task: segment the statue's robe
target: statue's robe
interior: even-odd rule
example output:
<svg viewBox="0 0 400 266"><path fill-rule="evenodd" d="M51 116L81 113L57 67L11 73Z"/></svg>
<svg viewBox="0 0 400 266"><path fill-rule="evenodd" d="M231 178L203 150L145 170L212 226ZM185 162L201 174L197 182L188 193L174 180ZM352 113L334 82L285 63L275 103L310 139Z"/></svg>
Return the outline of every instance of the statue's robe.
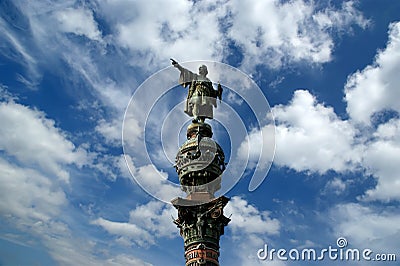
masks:
<svg viewBox="0 0 400 266"><path fill-rule="evenodd" d="M213 88L212 83L207 77L203 78L199 75L192 72L186 69L182 69L179 79L179 84L186 88L189 85L187 98L184 110L184 112L190 116L194 116L193 111L194 105L198 104L197 105L199 113L198 116L213 119L213 106L216 107L216 92Z"/></svg>

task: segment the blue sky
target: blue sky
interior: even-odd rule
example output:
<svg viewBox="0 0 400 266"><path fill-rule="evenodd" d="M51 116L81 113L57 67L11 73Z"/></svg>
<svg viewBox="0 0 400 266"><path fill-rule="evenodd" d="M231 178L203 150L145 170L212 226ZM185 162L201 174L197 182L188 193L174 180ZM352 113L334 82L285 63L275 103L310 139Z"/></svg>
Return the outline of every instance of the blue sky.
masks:
<svg viewBox="0 0 400 266"><path fill-rule="evenodd" d="M131 173L162 199L172 198L181 192L166 180L176 181L173 168L168 164L184 137L182 127L190 121L179 109L186 92L176 85L155 103L146 125L141 119L141 113L164 88L142 92L123 120L132 95L144 84L165 86L148 77L162 70L172 84L177 81L178 72L170 66L170 56L181 62L202 60L219 62L239 69L253 81L268 100L264 110L275 118L274 141L267 137L272 131L268 124L255 125L255 116L237 92L241 89L228 85L214 125L215 137L232 159L231 164L246 155L247 171L226 195L232 199L224 211L232 220L221 239L221 265L309 265L310 262L257 260L257 251L266 244L272 248L309 248L322 249L335 244L338 237L345 237L351 248L370 248L376 253L395 253L400 260L399 174L400 170L400 89L400 2L387 0L339 1L255 1L113 1L21 1L1 0L0 5L0 212L0 265L183 265L183 242L171 218L176 212L170 205L147 194L132 177ZM260 154L260 142L264 142L261 167L267 165L271 149L275 144L275 157L267 177L256 190L250 192L249 187L255 156ZM237 133L227 113L231 106L237 113L248 134L234 142L226 141ZM324 265L366 265L366 262L323 261ZM127 164L124 157L121 136L122 130L129 141ZM182 126L168 122L167 116L182 122ZM185 64L195 71L197 62ZM151 162L145 161L147 151L152 155ZM215 83L217 78L210 69L210 77ZM166 126L159 133L156 126L161 124ZM221 77L221 83L234 84L225 80Z"/></svg>

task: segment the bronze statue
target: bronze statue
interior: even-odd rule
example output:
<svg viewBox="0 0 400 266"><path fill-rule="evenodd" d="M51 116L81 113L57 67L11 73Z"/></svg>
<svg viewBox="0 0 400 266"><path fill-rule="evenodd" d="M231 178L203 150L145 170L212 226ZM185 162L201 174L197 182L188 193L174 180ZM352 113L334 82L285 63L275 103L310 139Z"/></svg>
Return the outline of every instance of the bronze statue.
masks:
<svg viewBox="0 0 400 266"><path fill-rule="evenodd" d="M183 68L178 62L171 58L172 65L177 68L180 72L179 84L186 88L188 86L189 86L187 98L185 107L184 112L193 118L193 123L202 122L203 124L206 118L213 119L213 107L217 107L216 98L222 99L222 86L218 83L218 89L214 90L212 83L206 76L208 73L207 67L204 65L199 66L199 74L196 74L187 69Z"/></svg>

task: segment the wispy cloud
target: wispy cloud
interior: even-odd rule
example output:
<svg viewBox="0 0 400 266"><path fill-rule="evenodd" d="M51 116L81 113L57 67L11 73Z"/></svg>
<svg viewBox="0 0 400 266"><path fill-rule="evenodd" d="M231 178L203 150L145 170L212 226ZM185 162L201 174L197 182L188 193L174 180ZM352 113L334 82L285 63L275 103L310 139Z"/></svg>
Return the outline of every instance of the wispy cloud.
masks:
<svg viewBox="0 0 400 266"><path fill-rule="evenodd" d="M4 183L0 188L0 215L3 221L4 228L3 234L10 229L12 233L17 229L17 234L23 240L27 239L27 243L38 242L47 249L52 258L59 263L66 265L96 265L105 263L116 264L131 261L143 265L142 261L132 256L128 256L120 253L116 258L111 254L99 255L96 250L97 243L92 236L85 238L74 229L84 221L77 221L71 217L83 217L70 200L72 190L79 189L75 174L72 178L70 174L89 166L93 170L101 170L94 159L94 155L83 147L77 147L69 138L68 134L58 127L54 121L46 116L44 112L17 103L17 98L9 94L0 104L1 122L2 126L0 132L1 138L0 147L2 151L0 161L0 177ZM114 163L114 167L118 167L118 159Z"/></svg>
<svg viewBox="0 0 400 266"><path fill-rule="evenodd" d="M92 221L92 224L100 226L110 234L116 237L119 243L137 244L144 247L148 247L156 243L156 238L170 237L168 238L178 237L178 231L172 222L172 217L177 217L177 211L170 204L166 204L160 201L151 201L145 204L137 206L137 207L129 212L129 221L125 222L115 222L101 218Z"/></svg>
<svg viewBox="0 0 400 266"><path fill-rule="evenodd" d="M3 125L0 130L1 138L0 145L1 149L14 158L25 165L32 167L38 167L46 173L56 176L65 182L69 182L69 174L64 167L70 164L81 167L90 163L89 158L85 150L76 146L66 138L63 132L56 127L54 121L47 118L43 112L31 109L15 102L10 101L0 103L1 124Z"/></svg>

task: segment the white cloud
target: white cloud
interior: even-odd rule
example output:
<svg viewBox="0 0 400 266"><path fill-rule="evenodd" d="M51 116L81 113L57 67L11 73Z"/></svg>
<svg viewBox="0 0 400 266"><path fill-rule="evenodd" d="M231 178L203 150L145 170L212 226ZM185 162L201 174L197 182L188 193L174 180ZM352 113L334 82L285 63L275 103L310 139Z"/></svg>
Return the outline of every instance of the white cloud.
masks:
<svg viewBox="0 0 400 266"><path fill-rule="evenodd" d="M45 176L34 170L21 168L8 162L1 158L0 159L0 175L2 179L2 185L0 188L0 215L8 217L16 217L25 224L27 223L41 221L48 221L53 217L58 215L60 211L60 207L66 204L67 202L65 194L60 188L54 187L54 183Z"/></svg>
<svg viewBox="0 0 400 266"><path fill-rule="evenodd" d="M129 219L130 223L134 223L150 231L154 235L158 237L167 237L172 238L178 236L178 231L176 225L172 221L172 217L177 217L177 211L171 204L167 204L160 201L151 201L146 204L137 206L134 210L130 211Z"/></svg>
<svg viewBox="0 0 400 266"><path fill-rule="evenodd" d="M355 145L356 131L348 121L341 120L335 113L332 107L328 107L317 102L315 97L305 90L299 90L294 93L293 98L289 104L285 106L281 105L276 106L272 108L276 121L276 149L275 162L279 165L283 165L288 166L298 171L309 171L323 173L329 170L334 170L339 172L353 169L355 164L359 163L359 157L362 150L360 147Z"/></svg>
<svg viewBox="0 0 400 266"><path fill-rule="evenodd" d="M388 201L400 199L398 177L400 161L400 119L394 118L383 124L379 125L377 129L359 130L353 119L343 120L336 115L333 108L317 102L315 97L305 90L297 90L289 104L285 105L278 105L272 108L276 121L276 140L275 163L280 166L286 166L298 171L316 172L322 174L330 170L342 173L350 171L359 171L367 175L373 175L377 181L377 186L369 190L359 199L368 201L375 200ZM250 133L248 143L243 142L240 151L244 154L249 153L250 159L259 153L260 141L267 144L268 140L262 140L258 130ZM332 191L338 195L344 192L348 183L337 178L327 183L324 192Z"/></svg>
<svg viewBox="0 0 400 266"><path fill-rule="evenodd" d="M329 170L333 170L340 173L344 173L348 171L366 171L362 174L372 175L377 179L377 186L365 192L360 199L369 201L374 200L390 201L400 199L398 178L400 159L400 119L391 119L387 123L379 125L376 131L370 130L364 130L361 135L351 120L341 120L334 112L333 108L317 103L315 98L307 90L295 91L292 101L287 105L279 105L272 108L276 121L276 143L275 164L282 166L286 166L298 171L308 171L322 174ZM325 192L332 191L337 194L344 192L348 184L338 178L328 182L325 188ZM250 150L258 151L260 140L256 131L254 134L250 134Z"/></svg>
<svg viewBox="0 0 400 266"><path fill-rule="evenodd" d="M34 231L34 233L42 238L42 242L47 248L50 254L55 261L61 265L81 265L85 266L106 265L127 265L124 263L131 263L128 265L151 265L131 255L127 255L120 251L116 255L110 250L104 250L99 241L94 238L87 237L84 232L79 235L68 227L68 225L58 222L53 222L51 223L37 223L32 226L30 232Z"/></svg>
<svg viewBox="0 0 400 266"><path fill-rule="evenodd" d="M370 142L363 156L363 163L367 170L377 178L377 184L375 188L368 190L362 199L367 200L380 200L385 201L396 200L400 200L400 184L399 180L400 166L400 119L393 119L379 126L374 135L374 140Z"/></svg>
<svg viewBox="0 0 400 266"><path fill-rule="evenodd" d="M135 178L147 191L151 195L163 201L168 202L174 198L179 196L183 196L183 192L181 191L179 186L174 184L168 180L168 173L160 171L153 165L144 165L146 166L139 167L135 173Z"/></svg>
<svg viewBox="0 0 400 266"><path fill-rule="evenodd" d="M124 254L120 254L113 258L108 259L105 263L105 265L108 265L113 266L111 265L119 266L123 265L142 266L151 266L152 264L147 263L139 259L129 255Z"/></svg>
<svg viewBox="0 0 400 266"><path fill-rule="evenodd" d="M177 217L177 213L176 209L172 207L172 205L157 201L151 201L146 204L138 206L130 212L129 222L114 222L101 218L92 221L92 224L98 225L105 229L110 234L118 236L120 243L135 243L141 246L147 247L147 246L155 244L155 237L167 237L172 238L178 236L178 231L172 220L172 216Z"/></svg>
<svg viewBox="0 0 400 266"><path fill-rule="evenodd" d="M400 60L400 22L390 24L388 42L386 48L378 52L373 63L362 70L355 73L348 77L345 87L345 98L347 102L347 111L350 116L355 122L369 125L371 116L375 113L384 110L390 109L400 112L400 104L398 100L400 97L400 91L398 87L400 83Z"/></svg>
<svg viewBox="0 0 400 266"><path fill-rule="evenodd" d="M373 175L377 181L377 186L367 191L360 199L369 201L374 200L388 201L400 199L398 177L400 161L400 120L394 118L383 124L379 125L376 130L371 129L359 131L351 120L342 120L335 113L333 109L317 102L315 97L305 90L299 90L294 93L293 100L287 105L278 105L272 108L276 121L276 144L275 163L280 166L286 166L298 171L308 171L322 174L330 170L342 173L359 171L366 175ZM337 178L328 182L325 188L325 192L332 191L337 194L344 192L348 183ZM256 133L250 134L250 156L252 150L258 151L260 139Z"/></svg>
<svg viewBox="0 0 400 266"><path fill-rule="evenodd" d="M97 40L101 40L101 33L98 28L96 21L94 21L93 14L91 10L80 8L75 9L71 8L66 8L66 9L55 12L54 16L59 23L60 30L69 33L73 33L77 35L81 35L85 36L90 39Z"/></svg>
<svg viewBox="0 0 400 266"><path fill-rule="evenodd" d="M151 2L118 0L76 5L75 1L54 2L50 5L46 2L35 1L15 4L29 23L29 38L23 41L13 37L16 30L3 27L2 31L13 48L19 52L35 74L40 67L65 76L64 62L71 69L65 79L72 81L75 88L83 81L89 90L94 89L97 95L107 106L122 111L132 89L145 71L151 71L167 64L168 58L173 57L181 61L198 59L223 61L226 52L228 39L243 48L244 55L243 68L250 69L259 64L275 67L283 66L287 63L304 61L314 63L323 63L330 60L333 48L333 35L336 30L347 29L353 25L366 26L366 21L354 6L353 1L347 1L341 8L335 9L331 7L320 9L312 2L298 0L283 3L277 0L261 2L252 0L246 2L238 1L199 1L195 2L171 0ZM86 36L88 40L77 40L72 34ZM29 80L21 76L21 81L30 84ZM257 37L263 45L256 47ZM101 33L97 17L103 25Z"/></svg>
<svg viewBox="0 0 400 266"><path fill-rule="evenodd" d="M278 68L288 63L304 61L314 63L324 63L330 61L334 47L332 31L345 31L354 24L366 28L367 22L356 9L353 1L345 2L341 9L327 8L320 11L314 2L301 0L280 2L276 0L268 1L252 1L230 1L231 20L232 26L227 33L244 51L243 67L251 69L254 65L263 64L273 68Z"/></svg>
<svg viewBox="0 0 400 266"><path fill-rule="evenodd" d="M83 6L76 5L75 1L49 2L35 2L23 3L15 2L16 8L20 10L21 19L25 19L30 23L23 40L14 36L20 36L19 32L5 24L3 28L0 19L0 29L13 49L24 59L15 58L18 63L25 62L30 72L30 77L26 78L20 75L19 81L29 85L30 79L34 79L36 86L41 74L40 72L46 70L53 74L59 75L69 81L66 85L70 85L71 94L82 96L82 88L86 88L84 92L95 90L96 96L107 106L122 112L127 104L132 87L136 82L136 77L132 76L132 68L127 64L120 64L127 61L125 52L121 51L119 46L114 44L111 36L103 37L94 15L97 11L93 2ZM73 34L88 37L86 38L76 38ZM6 50L6 54L14 54ZM108 50L110 46L112 51Z"/></svg>
<svg viewBox="0 0 400 266"><path fill-rule="evenodd" d="M121 174L121 177L128 178L132 178L130 171L131 166L133 168L134 168L132 161L128 155L125 159L125 157L126 156L122 155L117 159L115 161L115 165ZM136 171L133 169L132 169L132 171Z"/></svg>
<svg viewBox="0 0 400 266"><path fill-rule="evenodd" d="M227 95L225 96L224 94L224 97L229 104L231 104L242 105L243 103L243 99L238 96L238 95L234 93L230 90L229 90Z"/></svg>
<svg viewBox="0 0 400 266"><path fill-rule="evenodd" d="M38 245L45 246L44 250L58 263L62 265L119 265L123 265L124 261L130 261L137 263L132 265L148 265L142 261L132 256L125 256L121 254L115 257L111 254L100 254L97 244L93 238L86 236L84 232L76 231L75 223L70 220L74 218L75 210L71 207L68 201L68 197L56 181L34 170L14 165L0 158L0 175L3 183L0 189L0 216L3 222L4 232L8 230L7 225L11 227L12 232L17 232L17 237L29 248Z"/></svg>
<svg viewBox="0 0 400 266"><path fill-rule="evenodd" d="M305 90L297 90L289 104L285 105L278 105L272 108L276 121L276 140L275 163L280 166L286 166L298 171L316 172L322 174L330 170L342 173L359 171L362 175L373 175L377 181L377 186L367 191L360 199L369 201L374 200L388 201L400 199L398 177L400 161L400 120L396 118L378 126L376 130L371 128L359 130L358 123L354 124L354 119L343 120L335 114L333 108L317 102L315 97ZM255 130L248 136L248 142L243 142L240 150L242 155L249 155L251 159L259 154L260 142L268 143L268 140L262 139L260 132ZM325 192L332 191L337 194L343 193L349 183L336 179L326 184Z"/></svg>
<svg viewBox="0 0 400 266"><path fill-rule="evenodd" d="M70 221L74 214L74 209L69 209L68 197L55 180L35 170L18 166L10 163L5 160L0 158L0 174L3 183L0 187L0 215L2 222L4 233L8 231L8 226L12 227L12 232L17 232L15 237L30 249L38 245L44 246L46 251L56 262L62 265L102 265L109 263L121 261L117 258L113 258L110 254L104 258L99 258L99 250L96 249L96 244L89 238L84 237L75 231L70 229L75 225ZM138 263L135 265L144 265L138 262L141 261L137 259ZM132 261L136 258L131 257Z"/></svg>
<svg viewBox="0 0 400 266"><path fill-rule="evenodd" d="M2 126L0 130L0 147L2 151L0 161L0 174L3 183L0 187L0 216L3 222L5 233L10 228L30 247L38 244L42 246L55 261L64 265L96 265L121 261L118 257L113 258L112 254L100 258L94 241L79 234L74 219L77 212L68 201L69 195L63 189L64 181L68 181L70 171L92 163L89 154L82 148L78 148L68 139L66 134L57 127L54 121L46 117L45 113L35 110L14 102L11 94L3 99L9 102L0 102L0 122ZM128 255L131 261L137 261L137 265L143 265L140 260ZM70 182L68 187L73 189L74 182Z"/></svg>
<svg viewBox="0 0 400 266"><path fill-rule="evenodd" d="M0 83L0 101L3 102L11 102L16 100L19 99L8 91L8 87L7 86Z"/></svg>
<svg viewBox="0 0 400 266"><path fill-rule="evenodd" d="M371 117L376 113L388 110L400 111L400 106L398 100L400 97L398 86L400 82L398 73L400 72L400 22L390 24L389 29L387 46L382 50L378 51L372 64L348 77L348 80L345 86L345 98L347 102L347 111L354 124L371 125ZM367 142L362 162L368 173L374 175L377 179L377 184L375 188L368 190L362 199L367 200L380 200L387 201L400 199L398 176L400 170L398 157L400 157L399 119L392 119L387 122L378 126L377 130L369 135L371 139Z"/></svg>
<svg viewBox="0 0 400 266"><path fill-rule="evenodd" d="M120 17L116 23L116 28L118 32L117 41L123 47L127 47L134 53L140 52L142 56L141 61L143 64L149 66L158 64L158 61L167 59L173 57L179 60L214 59L222 59L222 47L223 39L219 30L218 24L218 20L223 14L223 7L219 4L215 4L207 1L195 3L170 0L168 1L159 1L152 3L136 1L138 2L123 1L115 2L107 2L103 4L104 13L108 10L121 10L121 8L129 8L136 11L134 15L121 12L125 16Z"/></svg>
<svg viewBox="0 0 400 266"><path fill-rule="evenodd" d="M158 170L154 165L150 164L136 167L130 155L125 154L125 160L129 170L130 174L128 178L134 179L147 193L160 200L168 204L173 198L180 197L184 197L185 194L183 192L177 184L175 184L168 180L168 173ZM122 167L121 163L119 167Z"/></svg>
<svg viewBox="0 0 400 266"><path fill-rule="evenodd" d="M368 27L370 23L356 7L358 1L343 1L342 4L341 9L337 10L331 8L327 8L318 13L313 16L313 20L318 24L318 29L327 29L331 28L336 27L338 31L342 32L352 30L347 26L354 24L364 28Z"/></svg>
<svg viewBox="0 0 400 266"><path fill-rule="evenodd" d="M144 128L145 126L143 122L143 118L140 117L140 112L138 111L136 112L132 112L126 113L124 118L123 125L123 142L124 148L128 150L124 152L126 152L130 150L135 151L136 148L142 144L144 137ZM130 104L130 106L134 105L135 104ZM116 132L115 128L113 132Z"/></svg>
<svg viewBox="0 0 400 266"><path fill-rule="evenodd" d="M374 113L390 109L399 112L398 98L399 98L397 85L400 81L398 77L399 67L399 41L400 23L391 23L387 47L377 53L374 63L363 70L349 76L345 89L348 113L351 119L346 121L338 118L332 109L316 103L314 98L307 92L296 92L291 103L286 106L277 106L273 110L278 122L277 129L277 139L276 162L281 165L286 165L298 171L305 170L316 171L322 173L330 169L337 171L352 170L357 170L356 166L360 166L376 178L377 184L374 188L367 190L360 200L370 201L375 200L388 201L400 199L398 178L400 159L400 124L399 119L394 118L383 124L379 125L377 129L370 128L358 133L356 129L359 124L370 125L371 117ZM344 184L338 182L326 184L340 193Z"/></svg>
<svg viewBox="0 0 400 266"><path fill-rule="evenodd" d="M113 222L102 218L98 218L92 222L92 224L100 226L104 229L109 233L115 235L128 238L132 240L140 246L144 246L148 244L155 244L152 236L149 232L144 229L137 226L136 224L119 222Z"/></svg>
<svg viewBox="0 0 400 266"><path fill-rule="evenodd" d="M322 193L325 194L329 193L333 193L337 195L341 195L344 191L345 192L348 186L348 183L344 181L337 177L328 182L325 187Z"/></svg>
<svg viewBox="0 0 400 266"><path fill-rule="evenodd" d="M38 166L47 173L52 174L67 182L69 179L69 174L63 166L74 164L79 167L89 163L86 151L77 147L67 139L64 133L56 127L54 121L47 118L43 112L37 110L33 110L20 104L11 101L0 103L0 123L2 126L0 129L0 148L23 164L33 167Z"/></svg>
<svg viewBox="0 0 400 266"><path fill-rule="evenodd" d="M122 134L122 119L115 119L109 122L103 119L101 119L96 123L98 123L95 129L98 132L105 138L106 143L116 146L120 146L122 142L121 138ZM129 126L131 127L135 125L132 120L127 122L129 122Z"/></svg>
<svg viewBox="0 0 400 266"><path fill-rule="evenodd" d="M99 120L96 130L103 135L109 144L117 145L119 124L115 118L120 116L127 103L132 87L136 83L133 66L149 69L163 65L170 56L181 60L208 59L222 60L226 46L225 40L229 37L237 44L244 47L245 57L243 65L271 64L259 60L259 54L267 53L266 58L277 61L279 66L283 61L309 61L319 63L329 60L332 48L332 29L346 28L350 25L357 24L364 27L365 21L362 16L353 6L350 1L340 9L329 8L318 11L315 5L301 1L284 2L272 1L262 4L251 1L246 3L221 1L215 2L200 1L195 3L172 0L152 3L125 1L105 1L78 7L72 1L54 4L49 6L39 2L33 2L19 7L29 20L34 41L39 50L32 57L44 58L47 66L51 66L51 71L57 71L58 59L66 63L72 70L67 78L78 84L83 80L87 88L95 90L96 94L106 106L116 110L115 117L108 120ZM130 117L129 126L132 132L129 136L132 145L142 136L141 125L135 117ZM259 48L254 49L253 35L248 38L246 34L258 34L258 29L265 43ZM94 17L100 17L109 31L103 36ZM84 42L75 40L66 32L85 36L89 39ZM243 11L256 6L250 18ZM288 57L283 59L283 53L289 53ZM269 20L265 21L265 14L269 14ZM53 25L50 30L47 25Z"/></svg>
<svg viewBox="0 0 400 266"><path fill-rule="evenodd" d="M251 234L278 234L280 229L280 224L278 220L270 217L270 213L267 211L262 211L258 210L255 206L250 204L244 199L238 196L236 196L231 198L224 210L225 215L229 215L232 214L231 221L229 224L229 229L233 231L234 234L242 235Z"/></svg>
<svg viewBox="0 0 400 266"><path fill-rule="evenodd" d="M122 155L118 156L110 155L103 151L102 153L92 153L93 157L95 157L90 167L95 170L102 174L104 177L111 181L115 181L118 177L125 177L125 173L121 168L121 161Z"/></svg>
<svg viewBox="0 0 400 266"><path fill-rule="evenodd" d="M250 69L260 64L275 68L280 67L289 62L296 62L305 61L319 64L330 61L334 46L333 32L337 31L341 33L348 32L348 28L355 24L365 29L368 23L356 8L353 0L346 2L340 8L336 9L332 7L321 9L313 3L300 0L282 3L276 0L260 2L256 1L214 1L185 2L171 0L153 3L124 1L107 1L100 3L101 11L109 22L118 32L116 40L120 46L129 48L133 55L140 54L142 65L151 66L157 65L159 61L172 56L179 60L187 60L206 59L221 60L225 55L224 49L229 39L242 48L244 55L243 68ZM132 57L132 64L138 64L136 60ZM125 10L135 10L132 14ZM154 12L161 9L164 12Z"/></svg>
<svg viewBox="0 0 400 266"><path fill-rule="evenodd" d="M228 216L232 213L231 220L226 229L233 233L229 233L230 240L235 248L239 247L240 251L241 252L235 253L235 257L240 261L240 265L257 265L266 263L269 265L286 265L282 262L261 261L257 257L257 251L261 248L263 248L266 240L269 235L275 235L279 234L281 227L280 223L276 218L271 218L269 212L260 210L255 206L251 204L246 200L239 196L233 196L224 209L224 215Z"/></svg>
<svg viewBox="0 0 400 266"><path fill-rule="evenodd" d="M257 167L261 169L265 169L270 166L270 162L273 157L275 150L275 127L272 125L265 125L261 130L253 129L248 134L245 139L240 145L238 149L238 157L242 160L249 160L249 165L248 163L247 168L251 169Z"/></svg>
<svg viewBox="0 0 400 266"><path fill-rule="evenodd" d="M340 204L332 209L329 217L337 237L345 237L351 246L359 249L366 248L371 248L375 252L391 252L398 251L398 238L400 235L400 216L396 211L392 211L388 208L384 209L364 206L356 203Z"/></svg>

